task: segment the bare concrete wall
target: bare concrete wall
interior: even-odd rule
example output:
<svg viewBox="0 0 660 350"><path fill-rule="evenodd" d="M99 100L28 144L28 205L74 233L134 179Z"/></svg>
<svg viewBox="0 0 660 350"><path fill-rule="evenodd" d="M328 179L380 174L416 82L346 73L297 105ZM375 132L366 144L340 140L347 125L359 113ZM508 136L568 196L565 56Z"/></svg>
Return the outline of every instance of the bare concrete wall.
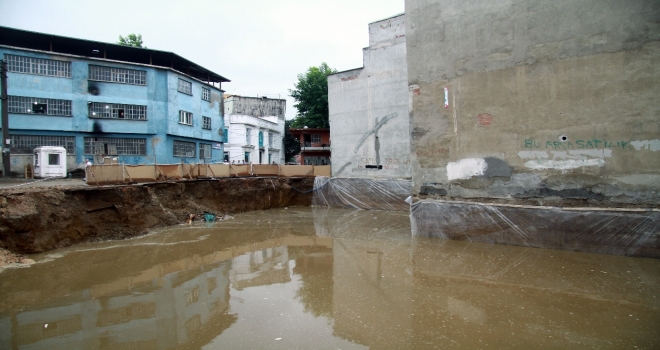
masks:
<svg viewBox="0 0 660 350"><path fill-rule="evenodd" d="M269 98L265 96L261 97L250 97L244 96L232 95L225 98L224 107L224 114L232 114L249 115L255 117L259 117L276 116L284 121L286 110L286 100Z"/></svg>
<svg viewBox="0 0 660 350"><path fill-rule="evenodd" d="M336 73L328 77L328 96L330 117L332 148L332 174L336 177L381 178L410 179L410 152L405 34L405 15L399 15L369 24L370 45L363 50L364 68Z"/></svg>
<svg viewBox="0 0 660 350"><path fill-rule="evenodd" d="M660 40L660 2L653 0L614 1L568 0L559 1L515 0L488 2L448 0L406 0L406 34L412 135L410 151L415 199L459 198L484 201L527 202L531 204L562 205L577 201L582 205L619 206L635 203L656 206L660 204Z"/></svg>

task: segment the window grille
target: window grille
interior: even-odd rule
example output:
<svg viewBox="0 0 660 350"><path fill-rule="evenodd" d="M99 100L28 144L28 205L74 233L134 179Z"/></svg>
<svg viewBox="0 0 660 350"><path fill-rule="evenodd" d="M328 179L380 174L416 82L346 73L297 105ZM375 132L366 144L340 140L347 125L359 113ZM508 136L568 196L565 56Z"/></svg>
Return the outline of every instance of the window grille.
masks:
<svg viewBox="0 0 660 350"><path fill-rule="evenodd" d="M189 142L174 140L173 143L173 156L182 157L195 157L195 150L196 146L194 142Z"/></svg>
<svg viewBox="0 0 660 350"><path fill-rule="evenodd" d="M86 155L146 155L146 138L120 138L98 137L84 137L84 151Z"/></svg>
<svg viewBox="0 0 660 350"><path fill-rule="evenodd" d="M146 85L146 71L142 70L138 70L119 68L101 66L89 65L89 80L110 82L137 85Z"/></svg>
<svg viewBox="0 0 660 350"><path fill-rule="evenodd" d="M321 135L319 134L312 134L311 137L311 142L314 143L320 143L321 141Z"/></svg>
<svg viewBox="0 0 660 350"><path fill-rule="evenodd" d="M47 59L43 59L30 57L6 54L5 57L7 60L7 67L8 71L12 72L50 76L71 78L71 62Z"/></svg>
<svg viewBox="0 0 660 350"><path fill-rule="evenodd" d="M192 123L193 113L181 110L179 112L179 123L182 124L188 125L192 125Z"/></svg>
<svg viewBox="0 0 660 350"><path fill-rule="evenodd" d="M200 159L208 159L212 158L212 148L211 144L208 144L200 143L199 146Z"/></svg>
<svg viewBox="0 0 660 350"><path fill-rule="evenodd" d="M63 147L67 150L67 154L76 155L75 137L71 136L54 136L32 135L10 135L11 154L32 154L35 148L43 146L54 146Z"/></svg>
<svg viewBox="0 0 660 350"><path fill-rule="evenodd" d="M147 120L147 106L106 103L100 102L92 102L88 103L89 115L90 118L107 118L124 119L143 120Z"/></svg>
<svg viewBox="0 0 660 350"><path fill-rule="evenodd" d="M211 100L211 93L210 89L202 87L202 100L209 101Z"/></svg>
<svg viewBox="0 0 660 350"><path fill-rule="evenodd" d="M178 81L178 91L189 95L192 95L192 83L190 82L179 78Z"/></svg>
<svg viewBox="0 0 660 350"><path fill-rule="evenodd" d="M250 128L246 128L246 145L251 145L251 130Z"/></svg>
<svg viewBox="0 0 660 350"><path fill-rule="evenodd" d="M203 116L203 123L202 128L205 129L211 130L211 119L212 118Z"/></svg>
<svg viewBox="0 0 660 350"><path fill-rule="evenodd" d="M62 100L42 98L15 96L8 96L8 109L9 113L14 113L29 114L33 113L40 114L64 116L72 116L72 102L69 100Z"/></svg>

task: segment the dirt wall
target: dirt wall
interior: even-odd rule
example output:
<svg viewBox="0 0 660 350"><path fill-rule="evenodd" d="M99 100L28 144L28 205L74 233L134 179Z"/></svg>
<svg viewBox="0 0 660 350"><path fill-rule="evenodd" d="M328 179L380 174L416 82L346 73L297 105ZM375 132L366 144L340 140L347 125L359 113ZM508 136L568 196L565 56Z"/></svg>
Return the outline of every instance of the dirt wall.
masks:
<svg viewBox="0 0 660 350"><path fill-rule="evenodd" d="M122 239L147 233L148 229L184 223L190 213L199 214L208 211L219 215L290 206L311 205L312 193L301 193L313 189L314 178L228 178L224 179L160 183L126 186L63 188L17 189L0 191L0 247L19 253L37 253L82 242L111 239Z"/></svg>

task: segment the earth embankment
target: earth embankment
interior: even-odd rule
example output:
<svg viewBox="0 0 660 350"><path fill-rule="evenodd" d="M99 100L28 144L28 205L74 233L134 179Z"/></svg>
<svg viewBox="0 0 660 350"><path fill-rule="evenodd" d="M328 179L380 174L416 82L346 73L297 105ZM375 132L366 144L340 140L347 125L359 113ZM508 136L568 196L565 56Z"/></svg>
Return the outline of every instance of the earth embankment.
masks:
<svg viewBox="0 0 660 350"><path fill-rule="evenodd" d="M216 180L201 180L134 185L94 187L87 186L71 188L54 187L0 190L0 247L22 254L36 253L67 246L80 242L127 238L147 233L150 229L184 223L191 214L196 214L199 221L203 212L210 212L220 216L226 214L291 206L311 205L314 178L228 178Z"/></svg>

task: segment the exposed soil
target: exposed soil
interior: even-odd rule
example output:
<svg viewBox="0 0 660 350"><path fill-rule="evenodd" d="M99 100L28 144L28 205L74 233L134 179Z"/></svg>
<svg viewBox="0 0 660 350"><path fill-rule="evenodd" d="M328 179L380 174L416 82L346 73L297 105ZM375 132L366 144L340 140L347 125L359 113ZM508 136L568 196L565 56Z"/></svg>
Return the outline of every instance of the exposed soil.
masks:
<svg viewBox="0 0 660 350"><path fill-rule="evenodd" d="M314 178L226 178L217 180L201 180L119 186L65 188L61 187L29 188L16 188L0 190L0 247L21 254L41 252L74 244L80 242L127 238L147 233L149 229L183 223L194 213L196 220L200 220L204 212L210 212L218 215L291 206L311 206Z"/></svg>
<svg viewBox="0 0 660 350"><path fill-rule="evenodd" d="M15 254L5 249L0 248L0 267L13 263L20 263L23 261L24 257L20 255Z"/></svg>

